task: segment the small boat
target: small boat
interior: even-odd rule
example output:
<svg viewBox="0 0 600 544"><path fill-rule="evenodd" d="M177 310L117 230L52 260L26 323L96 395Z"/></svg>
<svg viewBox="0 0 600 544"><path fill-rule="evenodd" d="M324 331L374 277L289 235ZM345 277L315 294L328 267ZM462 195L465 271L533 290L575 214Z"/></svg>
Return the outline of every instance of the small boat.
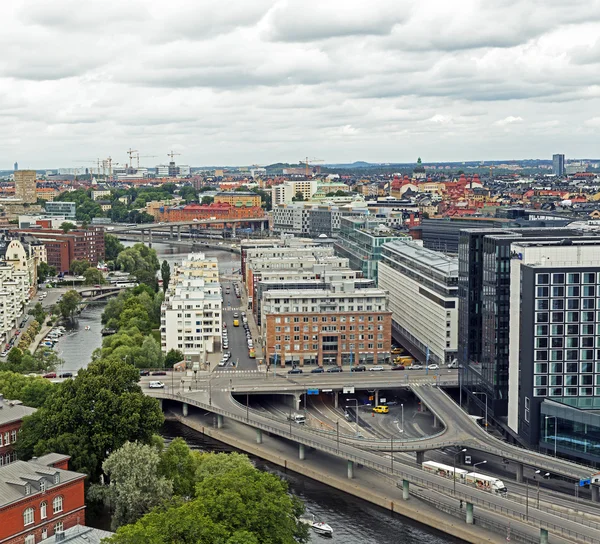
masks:
<svg viewBox="0 0 600 544"><path fill-rule="evenodd" d="M316 522L313 514L309 516L299 518L299 521L308 525L312 528L315 533L325 536L332 537L333 535L333 531L332 527L328 524L323 522Z"/></svg>
<svg viewBox="0 0 600 544"><path fill-rule="evenodd" d="M89 326L85 326L85 330L87 331L91 330L91 327Z"/></svg>

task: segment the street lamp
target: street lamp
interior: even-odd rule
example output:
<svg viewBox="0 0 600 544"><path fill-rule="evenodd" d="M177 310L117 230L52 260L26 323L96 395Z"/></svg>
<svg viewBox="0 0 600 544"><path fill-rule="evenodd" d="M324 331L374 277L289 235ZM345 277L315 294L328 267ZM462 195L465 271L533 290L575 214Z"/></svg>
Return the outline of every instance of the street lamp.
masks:
<svg viewBox="0 0 600 544"><path fill-rule="evenodd" d="M547 443L548 435L548 419L554 418L553 419L555 420L554 441L554 452L555 458L557 455L557 430L558 432L557 416L545 416L545 440Z"/></svg>
<svg viewBox="0 0 600 544"><path fill-rule="evenodd" d="M458 452L454 454L453 455L453 493L455 496L456 492L456 460L457 456L467 451L467 450L468 449L464 448Z"/></svg>
<svg viewBox="0 0 600 544"><path fill-rule="evenodd" d="M402 402L401 407L401 416L402 428L400 432L404 433L404 406Z"/></svg>
<svg viewBox="0 0 600 544"><path fill-rule="evenodd" d="M488 432L488 397L487 393L483 392L479 392L473 391L471 393L474 395L484 395L485 397L485 418L486 432Z"/></svg>
<svg viewBox="0 0 600 544"><path fill-rule="evenodd" d="M352 399L346 399L346 402L350 402L352 401L356 403L356 413L355 411L356 417L356 432L357 436L359 434L358 425L358 400L356 399L350 398Z"/></svg>
<svg viewBox="0 0 600 544"><path fill-rule="evenodd" d="M473 464L473 468L474 468L479 465L484 464L488 463L487 462L487 460L486 460Z"/></svg>

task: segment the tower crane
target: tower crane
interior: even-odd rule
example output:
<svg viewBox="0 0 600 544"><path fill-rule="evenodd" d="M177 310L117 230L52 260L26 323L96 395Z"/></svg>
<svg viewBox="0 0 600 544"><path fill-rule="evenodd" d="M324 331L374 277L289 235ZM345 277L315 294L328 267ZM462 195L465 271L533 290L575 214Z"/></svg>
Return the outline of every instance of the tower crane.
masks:
<svg viewBox="0 0 600 544"><path fill-rule="evenodd" d="M134 150L130 148L127 152L127 153L129 156L129 166L132 167L133 167L132 159L135 153L139 153L138 150Z"/></svg>
<svg viewBox="0 0 600 544"><path fill-rule="evenodd" d="M309 176L309 165L313 163L320 162L324 162L324 160L318 159L309 159L307 156L306 158L303 162L303 160L299 161L300 163L305 165L305 174L308 179Z"/></svg>
<svg viewBox="0 0 600 544"><path fill-rule="evenodd" d="M158 157L153 155L145 156L140 156L138 151L136 158L137 160L137 168L141 167L140 166L140 158L153 158Z"/></svg>
<svg viewBox="0 0 600 544"><path fill-rule="evenodd" d="M176 153L171 150L171 152L166 155L170 157L171 157L171 161L173 162L173 157L179 155L181 155L181 153Z"/></svg>

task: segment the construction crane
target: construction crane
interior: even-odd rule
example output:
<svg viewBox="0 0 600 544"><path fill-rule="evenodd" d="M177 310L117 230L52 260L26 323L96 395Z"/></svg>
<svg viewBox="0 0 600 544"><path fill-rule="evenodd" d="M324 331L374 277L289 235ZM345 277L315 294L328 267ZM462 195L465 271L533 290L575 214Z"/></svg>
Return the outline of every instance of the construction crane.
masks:
<svg viewBox="0 0 600 544"><path fill-rule="evenodd" d="M320 162L324 162L324 160L318 159L309 159L308 157L303 161L298 161L302 164L305 164L305 175L308 179L309 175L309 166L313 163Z"/></svg>
<svg viewBox="0 0 600 544"><path fill-rule="evenodd" d="M173 162L173 157L178 155L182 155L179 153L174 153L171 149L171 152L166 155L170 157L171 157L171 161Z"/></svg>
<svg viewBox="0 0 600 544"><path fill-rule="evenodd" d="M100 172L100 160L98 157L98 159L78 160L74 161L74 162L79 163L83 163L88 164L97 165L97 173L99 176ZM91 175L93 169L94 168L90 169L90 173Z"/></svg>
<svg viewBox="0 0 600 544"><path fill-rule="evenodd" d="M133 168L133 164L132 160L135 153L139 153L138 150L134 150L130 148L127 152L127 153L129 156L129 166Z"/></svg>
<svg viewBox="0 0 600 544"><path fill-rule="evenodd" d="M137 168L141 167L140 166L140 158L153 158L158 157L153 155L149 156L140 156L138 151L136 158L137 160Z"/></svg>

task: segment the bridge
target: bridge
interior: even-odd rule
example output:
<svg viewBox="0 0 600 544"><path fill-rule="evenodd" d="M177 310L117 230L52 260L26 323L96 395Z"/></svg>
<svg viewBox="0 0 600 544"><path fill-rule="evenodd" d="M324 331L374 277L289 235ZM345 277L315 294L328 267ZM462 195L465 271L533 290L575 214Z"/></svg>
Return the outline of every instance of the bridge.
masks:
<svg viewBox="0 0 600 544"><path fill-rule="evenodd" d="M294 397L296 410L300 405L300 398L309 388L333 393L337 408L337 396L347 388L376 390L380 389L409 388L433 414L440 431L432 436L400 440L367 439L348 436L332 436L332 431L304 430L314 443L329 444L332 439L358 450L376 453L394 451L416 452L418 464L423 461L425 451L454 446L501 456L517 466L517 481L522 483L524 466L536 468L541 467L552 473L577 482L588 478L596 472L594 468L511 445L493 436L483 429L467 414L439 386L457 385L456 374L410 375L406 378L397 376L398 372L368 373L362 376L357 373L345 374L317 374L301 377L284 375L275 376L262 373L248 374L233 371L216 373L196 379L192 379L177 392L176 396L163 390L145 390L151 396L180 401L186 415L188 403L218 415L221 426L225 417L232 417L260 430L266 425L273 428L270 432L279 435L280 430L287 431L280 435L287 437L289 433L289 422L253 410L236 402L232 394L267 394L290 395ZM593 500L600 501L599 486L592 486Z"/></svg>

